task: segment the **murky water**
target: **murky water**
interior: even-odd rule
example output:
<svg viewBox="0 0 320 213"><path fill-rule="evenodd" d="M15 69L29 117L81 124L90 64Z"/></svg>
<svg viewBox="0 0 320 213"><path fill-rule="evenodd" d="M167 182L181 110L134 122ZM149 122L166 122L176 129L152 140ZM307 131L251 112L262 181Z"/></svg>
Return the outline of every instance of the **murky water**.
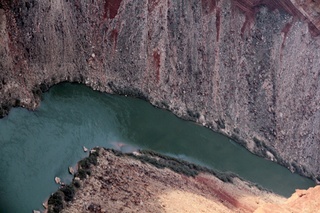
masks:
<svg viewBox="0 0 320 213"><path fill-rule="evenodd" d="M155 108L144 101L132 98L103 94L92 90L82 85L68 84L61 84L54 87L44 95L40 108L34 112L19 108L13 109L8 116L0 121L0 144L1 148L0 163L0 212L29 212L33 209L40 209L43 201L59 187L54 182L55 175L61 177L64 182L70 181L72 177L68 173L67 167L73 165L88 154L83 152L82 145L91 148L97 145L116 149L121 143L128 144L122 147L122 151L131 151L138 148L146 148L174 156L224 171L232 171L249 180L257 183L280 194L287 196L294 192L294 188L307 188L314 185L312 181L290 172L285 168L276 164L253 155L228 138L193 123L181 120L169 112Z"/></svg>

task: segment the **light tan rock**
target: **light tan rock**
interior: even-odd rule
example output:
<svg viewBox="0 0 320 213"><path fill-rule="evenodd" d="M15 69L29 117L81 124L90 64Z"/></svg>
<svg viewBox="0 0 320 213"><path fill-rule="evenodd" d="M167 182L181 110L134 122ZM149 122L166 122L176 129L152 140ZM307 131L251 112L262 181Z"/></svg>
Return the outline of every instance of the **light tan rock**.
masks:
<svg viewBox="0 0 320 213"><path fill-rule="evenodd" d="M61 184L61 179L59 177L55 177L55 179L54 177L55 183L60 184Z"/></svg>
<svg viewBox="0 0 320 213"><path fill-rule="evenodd" d="M48 204L47 201L43 203L42 202L42 206L46 209L48 208Z"/></svg>
<svg viewBox="0 0 320 213"><path fill-rule="evenodd" d="M282 204L275 204L269 203L262 206L258 208L255 212L256 213L278 213L276 212L283 213L302 213L300 212L307 213L319 213L320 211L320 199L319 201L320 193L320 186L316 186L312 188L310 188L307 190L296 190L296 192Z"/></svg>
<svg viewBox="0 0 320 213"><path fill-rule="evenodd" d="M68 167L68 170L71 175L74 175L75 171L74 171L73 167Z"/></svg>

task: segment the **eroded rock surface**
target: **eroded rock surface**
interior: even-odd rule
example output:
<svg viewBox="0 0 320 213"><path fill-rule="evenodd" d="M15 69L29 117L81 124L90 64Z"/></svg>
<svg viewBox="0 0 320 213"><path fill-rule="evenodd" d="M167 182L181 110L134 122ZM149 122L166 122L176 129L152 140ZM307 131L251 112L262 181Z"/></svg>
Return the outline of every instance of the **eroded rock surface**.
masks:
<svg viewBox="0 0 320 213"><path fill-rule="evenodd" d="M320 57L319 38L319 4L315 1L288 0L284 1L244 0L170 0L166 1L128 0L67 0L45 1L32 0L14 1L0 0L0 112L3 117L12 106L18 105L33 109L39 104L41 92L47 90L51 85L64 81L81 82L97 90L141 97L160 107L169 109L179 116L199 122L236 139L253 152L284 164L292 170L313 177L320 176L320 159L318 154L320 150L320 118L319 61Z"/></svg>

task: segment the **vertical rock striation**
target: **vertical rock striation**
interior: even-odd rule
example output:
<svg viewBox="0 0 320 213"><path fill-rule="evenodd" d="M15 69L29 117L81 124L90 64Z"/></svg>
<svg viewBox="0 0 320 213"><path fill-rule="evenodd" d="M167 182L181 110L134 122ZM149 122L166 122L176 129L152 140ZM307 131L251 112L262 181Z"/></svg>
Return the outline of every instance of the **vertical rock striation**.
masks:
<svg viewBox="0 0 320 213"><path fill-rule="evenodd" d="M320 176L320 159L318 154L320 150L320 70L320 41L318 36L320 27L320 5L314 1L288 0L283 1L269 0L138 0L64 0L46 1L32 0L10 1L0 0L0 112L3 117L12 106L17 105L33 109L39 104L40 94L51 86L62 81L81 82L97 90L137 96L148 100L154 105L171 110L179 116L196 121L235 139L253 152L285 165L292 170L314 178Z"/></svg>

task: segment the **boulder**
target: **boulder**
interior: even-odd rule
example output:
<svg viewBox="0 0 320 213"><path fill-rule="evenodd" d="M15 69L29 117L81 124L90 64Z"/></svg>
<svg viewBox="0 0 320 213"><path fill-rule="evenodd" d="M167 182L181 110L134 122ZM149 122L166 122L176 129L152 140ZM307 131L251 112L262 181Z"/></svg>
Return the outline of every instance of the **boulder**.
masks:
<svg viewBox="0 0 320 213"><path fill-rule="evenodd" d="M71 175L74 175L75 171L74 171L73 167L68 167L68 170Z"/></svg>
<svg viewBox="0 0 320 213"><path fill-rule="evenodd" d="M55 177L54 179L57 184L61 184L61 179L59 177Z"/></svg>

